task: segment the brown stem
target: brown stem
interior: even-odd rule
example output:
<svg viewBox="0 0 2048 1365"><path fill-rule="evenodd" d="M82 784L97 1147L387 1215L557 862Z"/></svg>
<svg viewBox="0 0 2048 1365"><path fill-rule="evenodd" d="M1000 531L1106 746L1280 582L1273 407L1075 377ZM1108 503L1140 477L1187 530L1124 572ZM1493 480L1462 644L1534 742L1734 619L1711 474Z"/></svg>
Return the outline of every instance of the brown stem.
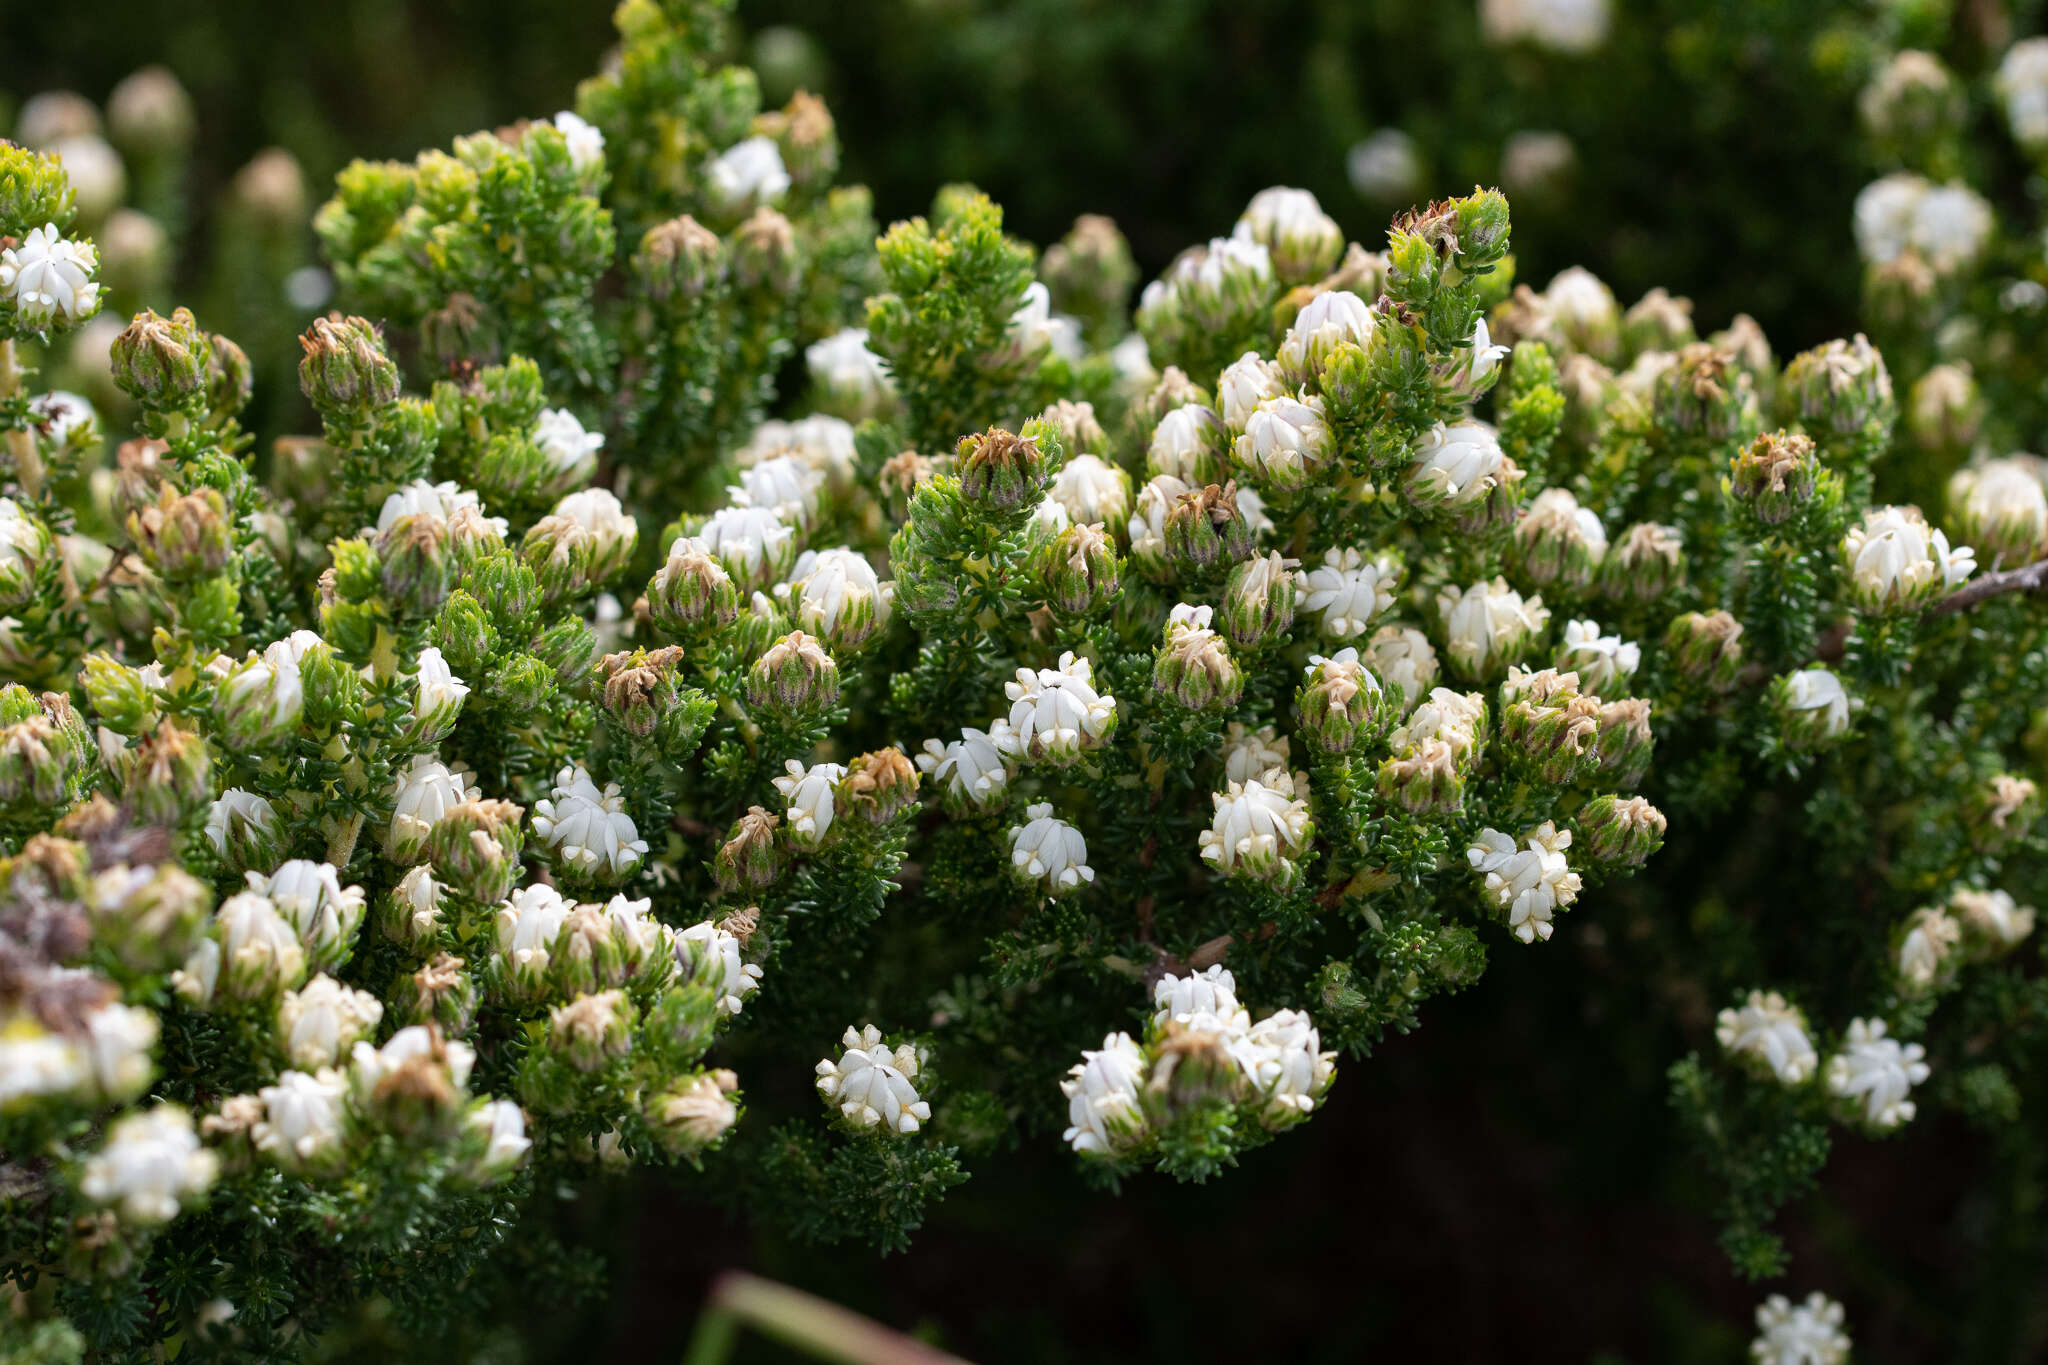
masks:
<svg viewBox="0 0 2048 1365"><path fill-rule="evenodd" d="M1964 610L1992 597L2011 592L2038 591L2048 587L2048 558L2019 568L1988 574L1926 608L1927 616L1940 616Z"/></svg>

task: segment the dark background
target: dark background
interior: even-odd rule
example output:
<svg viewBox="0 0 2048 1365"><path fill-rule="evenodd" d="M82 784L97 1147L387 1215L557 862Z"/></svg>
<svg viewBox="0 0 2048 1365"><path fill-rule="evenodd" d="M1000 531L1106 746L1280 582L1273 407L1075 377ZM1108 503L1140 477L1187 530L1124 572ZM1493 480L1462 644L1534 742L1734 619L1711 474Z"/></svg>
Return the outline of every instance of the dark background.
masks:
<svg viewBox="0 0 2048 1365"><path fill-rule="evenodd" d="M2023 1343L1958 1343L1936 1305L1983 1285L2003 1247L2026 1253L2000 1271L2038 1288L2038 1205L1984 1202L1981 1191L2028 1189L2025 1157L1948 1119L1926 1119L1884 1145L1843 1135L1818 1196L1786 1219L1796 1273L1788 1285L1741 1285L1714 1244L1716 1225L1662 1099L1666 1066L1705 1040L1711 1008L1627 948L1633 918L1681 913L1617 889L1589 898L1554 944L1528 951L1502 941L1480 986L1427 1009L1425 1030L1346 1067L1326 1112L1206 1188L1141 1178L1114 1199L1086 1189L1066 1151L1044 1143L981 1160L906 1256L794 1247L734 1225L687 1183L647 1201L645 1184L588 1187L556 1210L565 1229L611 1258L611 1298L567 1311L551 1300L544 1267L476 1359L674 1361L711 1273L738 1264L808 1287L981 1361L1156 1359L1730 1361L1746 1358L1749 1315L1764 1291L1824 1288L1848 1301L1859 1361L2026 1360ZM1853 100L1875 45L1876 7L1747 0L1621 2L1614 37L1596 58L1573 59L1483 47L1470 3L1053 0L742 0L737 58L759 61L769 102L802 85L825 93L839 121L847 178L872 184L883 221L923 210L939 183L972 179L1005 203L1013 231L1044 244L1084 211L1110 212L1127 230L1148 278L1187 242L1225 231L1253 191L1272 182L1310 186L1353 235L1375 247L1392 205L1366 202L1345 180L1344 152L1374 129L1396 125L1415 137L1433 194L1495 181L1503 139L1519 127L1565 131L1580 155L1567 195L1515 204L1521 276L1538 285L1566 263L1589 264L1628 302L1657 283L1698 299L1702 332L1744 309L1758 316L1782 356L1853 329L1858 287L1849 205L1873 169L1859 154ZM181 278L209 271L208 205L233 171L264 145L284 144L303 161L316 197L347 156L404 157L465 131L563 107L612 41L607 5L551 0L76 2L13 16L0 50L0 89L19 97L65 85L96 99L143 62L167 62L195 94L201 120ZM1965 74L1983 69L1987 37L2034 12L1960 0L1951 24L1939 4L1895 6L1889 38L1931 40ZM346 1350L359 1359L393 1359L405 1346L369 1328Z"/></svg>

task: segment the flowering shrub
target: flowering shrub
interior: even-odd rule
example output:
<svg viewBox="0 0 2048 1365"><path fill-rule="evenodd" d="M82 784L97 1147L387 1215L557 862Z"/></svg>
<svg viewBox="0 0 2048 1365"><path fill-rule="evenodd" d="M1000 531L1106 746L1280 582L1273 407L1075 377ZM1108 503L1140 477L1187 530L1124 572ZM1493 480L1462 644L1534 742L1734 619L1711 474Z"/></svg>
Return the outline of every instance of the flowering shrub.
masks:
<svg viewBox="0 0 2048 1365"><path fill-rule="evenodd" d="M718 66L714 10L633 0L619 10L622 57L565 111L393 163L349 166L315 224L347 303L304 333L298 375L322 431L251 450L248 357L186 309L136 314L109 352L139 418L107 463L90 403L35 387L35 359L101 308L100 264L63 159L0 143L0 606L0 1055L1 1245L25 1315L68 1320L72 1353L288 1358L373 1295L425 1331L496 1256L520 1209L571 1179L661 1165L800 1238L905 1247L933 1201L1016 1142L1065 1143L1087 1180L1208 1179L1317 1114L1337 1079L1504 953L1552 954L1619 882L1746 894L1723 837L1731 825L1813 881L1797 927L1738 902L1689 972L1727 1005L1670 1073L1670 1096L1725 1197L1726 1250L1746 1276L1784 1272L1772 1215L1813 1180L1837 1132L1892 1133L1930 1102L2010 1116L2038 987L2015 963L2039 894L2034 700L2048 500L2029 461L1978 463L1919 507L1885 357L1862 334L1780 361L1747 317L1701 341L1685 302L1658 290L1626 309L1587 271L1515 284L1507 198L1490 189L1408 210L1369 251L1300 190L1272 188L1142 289L1115 227L1096 218L1039 257L967 186L877 236L864 191L837 185L832 117L808 94L764 113L747 70ZM1842 1359L1844 1309L1821 1294L1758 1309L1759 1359ZM1695 927L1661 922L1641 931L1683 952ZM1501 25L1565 10L1489 6Z"/></svg>

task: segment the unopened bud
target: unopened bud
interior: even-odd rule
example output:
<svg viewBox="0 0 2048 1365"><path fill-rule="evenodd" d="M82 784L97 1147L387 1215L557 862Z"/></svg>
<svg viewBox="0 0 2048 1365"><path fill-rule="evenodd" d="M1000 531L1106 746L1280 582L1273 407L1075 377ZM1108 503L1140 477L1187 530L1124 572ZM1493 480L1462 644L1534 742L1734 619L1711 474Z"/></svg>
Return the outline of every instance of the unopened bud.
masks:
<svg viewBox="0 0 2048 1365"><path fill-rule="evenodd" d="M1625 529L1610 548L1599 570L1599 588L1605 595L1619 600L1656 601L1684 581L1686 564L1681 537L1677 527L1648 522L1633 524Z"/></svg>
<svg viewBox="0 0 2048 1365"><path fill-rule="evenodd" d="M1060 532L1041 552L1044 597L1053 611L1069 617L1084 618L1096 615L1115 602L1120 592L1120 562L1108 532L1095 525L1073 525Z"/></svg>
<svg viewBox="0 0 2048 1365"><path fill-rule="evenodd" d="M961 438L957 452L962 494L967 500L1001 513L1037 504L1043 496L1048 479L1043 455L1036 440L993 427L984 433Z"/></svg>
<svg viewBox="0 0 2048 1365"><path fill-rule="evenodd" d="M877 825L884 823L915 802L920 776L916 768L899 748L890 747L857 756L848 766L846 774L839 783L837 797L840 808L847 813L860 815Z"/></svg>
<svg viewBox="0 0 2048 1365"><path fill-rule="evenodd" d="M1182 495L1172 508L1165 523L1165 547L1168 561L1179 575L1187 575L1242 562L1251 555L1253 538L1249 524L1238 507L1236 482L1231 481L1219 486L1214 483Z"/></svg>
<svg viewBox="0 0 2048 1365"><path fill-rule="evenodd" d="M838 668L819 640L801 631L794 631L781 638L757 659L750 670L748 682L750 705L792 718L817 715L836 705L839 695Z"/></svg>
<svg viewBox="0 0 2048 1365"><path fill-rule="evenodd" d="M110 354L115 382L142 406L157 410L174 410L196 405L207 390L208 371L207 340L189 310L180 307L167 319L147 310L137 315L129 327L114 340Z"/></svg>
<svg viewBox="0 0 2048 1365"><path fill-rule="evenodd" d="M1573 848L1594 864L1617 868L1641 867L1663 844L1666 827L1666 818L1643 797L1604 794L1593 799L1580 812L1575 822L1576 836Z"/></svg>
<svg viewBox="0 0 2048 1365"><path fill-rule="evenodd" d="M779 817L759 806L752 806L733 826L714 858L714 876L721 890L728 894L743 890L758 890L773 885L781 870L776 845L776 833L780 823Z"/></svg>
<svg viewBox="0 0 2048 1365"><path fill-rule="evenodd" d="M396 365L386 353L377 328L365 319L332 314L316 320L300 339L304 354L300 366L301 386L307 398L324 417L346 423L359 421L398 398L400 383Z"/></svg>
<svg viewBox="0 0 2048 1365"><path fill-rule="evenodd" d="M1893 415L1893 388L1883 358L1861 333L1853 341L1835 340L1800 354L1785 369L1781 391L1791 395L1804 422L1835 435L1855 435L1872 423L1888 424Z"/></svg>
<svg viewBox="0 0 2048 1365"><path fill-rule="evenodd" d="M1710 613L1688 612L1674 618L1664 637L1664 647L1680 672L1716 691L1725 691L1734 685L1742 664L1743 651L1740 642L1744 627L1726 610L1717 610Z"/></svg>
<svg viewBox="0 0 2048 1365"><path fill-rule="evenodd" d="M1653 395L1656 420L1676 430L1714 442L1747 440L1755 432L1759 418L1757 397L1749 374L1734 365L1733 357L1708 343L1691 343L1678 352L1678 360L1658 377Z"/></svg>
<svg viewBox="0 0 2048 1365"><path fill-rule="evenodd" d="M585 994L550 1011L548 1037L550 1048L576 1068L587 1073L601 1071L626 1054L631 1042L631 1011L621 990L609 990L593 994Z"/></svg>
<svg viewBox="0 0 2048 1365"><path fill-rule="evenodd" d="M640 249L631 262L636 276L650 297L664 303L676 298L695 299L724 279L727 267L724 247L716 234L686 214L649 229L641 238Z"/></svg>
<svg viewBox="0 0 2048 1365"><path fill-rule="evenodd" d="M1356 649L1348 646L1329 658L1313 655L1296 699L1299 734L1310 746L1326 754L1340 755L1375 742L1393 719L1391 707L1379 681L1359 658Z"/></svg>
<svg viewBox="0 0 2048 1365"><path fill-rule="evenodd" d="M452 808L432 827L429 840L433 868L439 880L486 906L505 899L518 881L525 835L521 826L522 808L504 800L473 798Z"/></svg>
<svg viewBox="0 0 2048 1365"><path fill-rule="evenodd" d="M802 263L793 228L788 219L777 210L765 206L757 209L735 232L732 239L732 265L734 278L744 288L761 290L785 297L794 292L801 277Z"/></svg>
<svg viewBox="0 0 2048 1365"><path fill-rule="evenodd" d="M1761 435L1734 460L1729 487L1733 495L1751 506L1759 520L1768 525L1778 525L1797 512L1813 495L1818 462L1813 441L1807 436L1781 431Z"/></svg>

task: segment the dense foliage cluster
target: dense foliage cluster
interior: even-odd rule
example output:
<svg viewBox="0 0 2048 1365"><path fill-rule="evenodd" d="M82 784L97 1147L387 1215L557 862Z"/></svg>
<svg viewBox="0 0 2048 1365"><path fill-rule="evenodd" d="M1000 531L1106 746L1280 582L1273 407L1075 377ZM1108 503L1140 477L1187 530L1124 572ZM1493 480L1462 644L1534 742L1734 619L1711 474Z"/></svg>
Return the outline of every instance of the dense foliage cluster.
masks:
<svg viewBox="0 0 2048 1365"><path fill-rule="evenodd" d="M1090 216L1041 256L970 186L878 234L865 190L840 184L833 117L809 94L763 110L752 72L723 64L718 5L626 0L618 56L566 111L343 173L314 222L343 305L301 336L297 376L321 428L259 451L244 425L252 359L188 309L123 318L107 364L136 417L131 435L37 374L112 293L66 156L0 142L0 841L0 1268L42 1358L290 1359L372 1300L424 1335L499 1276L551 1258L558 1281L595 1275L570 1249L506 1235L536 1203L654 1166L802 1239L905 1247L935 1199L1020 1143L1066 1143L1089 1180L1209 1179L1316 1114L1337 1079L1504 953L1554 953L1608 888L1637 879L1694 913L1627 923L1714 1002L1668 1091L1722 1197L1731 1263L1758 1280L1788 1269L1772 1220L1846 1133L1891 1134L1931 1103L2012 1125L2045 1000L2028 966L2040 881L2041 607L2048 499L2040 462L1978 441L2036 429L2026 324L2043 284L1995 276L1991 212L1962 188L1890 176L1860 203L1877 333L1912 367L1905 440L1887 357L1861 333L1782 360L1747 315L1703 336L1687 301L1656 289L1626 309L1586 270L1517 283L1507 197L1489 189L1405 210L1369 249L1301 189L1271 188L1143 288L1116 225ZM1933 169L1960 119L1939 66L1906 53L1865 101L1874 131ZM1844 1359L1843 1307L1819 1294L1758 1309L1761 1360ZM1997 85L2022 143L2048 140L2048 62L2021 44ZM1760 864L1800 870L1801 920L1743 897Z"/></svg>

